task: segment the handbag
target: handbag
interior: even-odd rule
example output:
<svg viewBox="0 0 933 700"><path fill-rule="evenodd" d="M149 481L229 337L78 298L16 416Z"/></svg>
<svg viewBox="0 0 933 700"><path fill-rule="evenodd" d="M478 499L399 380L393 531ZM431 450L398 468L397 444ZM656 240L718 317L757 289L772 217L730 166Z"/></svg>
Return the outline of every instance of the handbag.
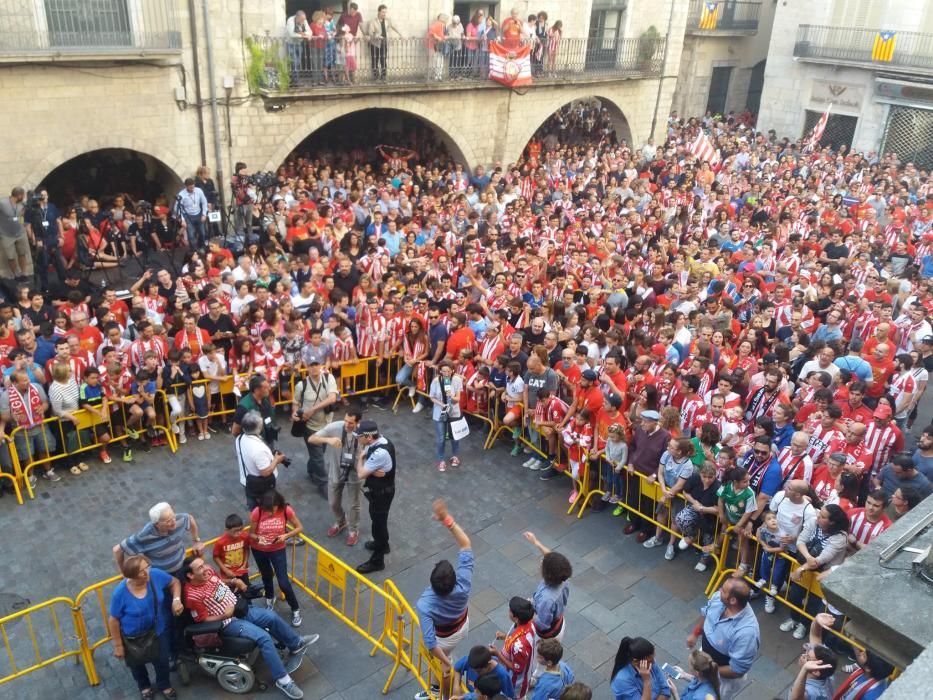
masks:
<svg viewBox="0 0 933 700"><path fill-rule="evenodd" d="M240 463L241 469L245 477L245 487L247 494L255 498L259 498L268 491L275 487L276 481L275 474L273 473L266 476L260 476L248 474L245 469L245 465L242 455L242 448L241 444L242 436L237 438L237 453Z"/></svg>
<svg viewBox="0 0 933 700"><path fill-rule="evenodd" d="M153 627L142 635L130 636L123 635L124 659L127 666L137 666L156 661L160 655L160 646L157 631L158 614L157 607L157 598L155 590L150 579L148 587L153 599Z"/></svg>
<svg viewBox="0 0 933 700"><path fill-rule="evenodd" d="M465 417L460 418L450 422L451 435L453 440L460 441L469 435L470 431L469 425Z"/></svg>

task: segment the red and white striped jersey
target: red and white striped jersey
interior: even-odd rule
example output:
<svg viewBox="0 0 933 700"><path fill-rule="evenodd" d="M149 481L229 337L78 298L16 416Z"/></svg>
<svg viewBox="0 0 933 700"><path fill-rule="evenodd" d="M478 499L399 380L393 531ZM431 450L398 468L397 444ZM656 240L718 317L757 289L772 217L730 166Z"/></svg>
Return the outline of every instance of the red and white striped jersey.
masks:
<svg viewBox="0 0 933 700"><path fill-rule="evenodd" d="M140 337L131 344L129 355L132 365L137 369L143 366L145 352L153 352L157 354L159 358L159 366L164 365L164 356L162 343L155 337L148 341Z"/></svg>
<svg viewBox="0 0 933 700"><path fill-rule="evenodd" d="M364 319L357 326L357 349L359 357L371 357L379 354L386 336L386 329L387 323L385 318L381 316L372 317L367 313Z"/></svg>
<svg viewBox="0 0 933 700"><path fill-rule="evenodd" d="M864 545L868 544L890 527L892 523L888 517L883 513L878 521L872 523L866 517L864 508L857 508L849 511L850 527L849 532L857 541Z"/></svg>
<svg viewBox="0 0 933 700"><path fill-rule="evenodd" d="M836 427L827 429L823 427L819 420L805 426L805 431L810 434L808 453L814 463L818 463L823 460L824 455L828 452L836 449L845 442L845 435Z"/></svg>
<svg viewBox="0 0 933 700"><path fill-rule="evenodd" d="M356 359L357 355L352 336L348 334L344 340L337 338L333 340L332 356L336 362L344 362L350 360Z"/></svg>
<svg viewBox="0 0 933 700"><path fill-rule="evenodd" d="M284 355L280 343L275 339L269 348L264 342L254 347L253 356L253 365L256 372L264 375L271 383L277 380L279 372L284 362Z"/></svg>
<svg viewBox="0 0 933 700"><path fill-rule="evenodd" d="M681 428L685 434L689 434L696 429L698 429L706 412L706 408L703 400L696 395L684 401L681 407Z"/></svg>
<svg viewBox="0 0 933 700"><path fill-rule="evenodd" d="M777 458L782 470L782 483L791 480L796 480L803 479L809 483L812 477L813 469L813 461L806 451L801 455L794 455L789 446L782 449L779 453Z"/></svg>
<svg viewBox="0 0 933 700"><path fill-rule="evenodd" d="M866 428L864 439L865 448L875 457L871 465L872 474L876 474L883 466L887 464L893 454L904 448L904 436L892 421L887 426L880 426L873 420Z"/></svg>
<svg viewBox="0 0 933 700"><path fill-rule="evenodd" d="M889 392L894 400L896 405L900 404L902 395L915 393L916 387L916 383L914 378L909 371L904 371L892 378L890 384Z"/></svg>

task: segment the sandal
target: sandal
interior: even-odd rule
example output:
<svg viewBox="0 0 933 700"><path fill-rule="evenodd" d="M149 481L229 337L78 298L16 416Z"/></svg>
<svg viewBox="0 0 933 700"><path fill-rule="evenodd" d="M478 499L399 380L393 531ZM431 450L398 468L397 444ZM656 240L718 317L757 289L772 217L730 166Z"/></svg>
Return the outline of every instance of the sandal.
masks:
<svg viewBox="0 0 933 700"><path fill-rule="evenodd" d="M79 462L77 466L82 472L87 471L90 469L89 465L83 462Z"/></svg>
<svg viewBox="0 0 933 700"><path fill-rule="evenodd" d="M174 689L171 688L161 691L162 695L168 700L177 700L177 693Z"/></svg>
<svg viewBox="0 0 933 700"><path fill-rule="evenodd" d="M140 691L140 695L143 700L152 700L154 697L154 693L151 688L147 688Z"/></svg>
<svg viewBox="0 0 933 700"><path fill-rule="evenodd" d="M82 472L80 468L76 465L71 467L69 471L73 475L81 475Z"/></svg>

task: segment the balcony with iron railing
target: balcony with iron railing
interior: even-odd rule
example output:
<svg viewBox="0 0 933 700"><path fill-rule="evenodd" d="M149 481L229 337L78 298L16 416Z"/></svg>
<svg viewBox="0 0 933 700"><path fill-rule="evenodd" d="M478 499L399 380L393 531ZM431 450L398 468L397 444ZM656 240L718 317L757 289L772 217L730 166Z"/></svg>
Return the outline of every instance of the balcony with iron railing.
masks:
<svg viewBox="0 0 933 700"><path fill-rule="evenodd" d="M497 85L489 80L489 48L484 43L450 42L440 51L428 48L424 38L387 38L382 62L383 50L358 37L346 46L334 41L317 47L305 41L291 42L284 38L265 36L247 40L248 63L247 76L251 91L263 94L345 94L367 89L375 91L425 89L437 90L471 88ZM665 43L664 37L646 36L639 38L588 39L564 38L549 48L542 45L532 61L533 85L575 82L598 82L659 76L663 67ZM355 64L356 70L352 73L347 66Z"/></svg>
<svg viewBox="0 0 933 700"><path fill-rule="evenodd" d="M860 67L871 67L888 72L933 75L933 34L897 31L892 33L883 33L878 30L852 27L840 27L809 25L799 25L793 55L800 60Z"/></svg>
<svg viewBox="0 0 933 700"><path fill-rule="evenodd" d="M182 41L174 0L1 0L0 5L0 62L43 61L150 58L162 54L176 54L181 51Z"/></svg>
<svg viewBox="0 0 933 700"><path fill-rule="evenodd" d="M690 5L687 22L687 33L696 35L719 36L749 36L757 33L762 2L727 0L712 1L708 0L690 0Z"/></svg>

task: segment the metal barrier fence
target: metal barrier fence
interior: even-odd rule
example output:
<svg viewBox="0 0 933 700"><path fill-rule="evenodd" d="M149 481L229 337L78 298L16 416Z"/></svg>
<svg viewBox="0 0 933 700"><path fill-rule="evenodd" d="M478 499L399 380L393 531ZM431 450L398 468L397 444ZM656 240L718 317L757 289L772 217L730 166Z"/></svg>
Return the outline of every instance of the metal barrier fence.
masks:
<svg viewBox="0 0 933 700"><path fill-rule="evenodd" d="M10 433L7 447L14 481L23 484L30 499L35 499L35 494L30 477L37 466L53 465L58 460L96 449L106 449L109 445L124 441L137 431L129 425L134 424L133 413L127 406L135 407L135 397L126 397L128 404L121 401L107 401L101 413L106 412L106 417L87 409L80 409L73 412L74 422L54 415L29 428L18 426ZM155 392L156 402L156 421L148 427L164 434L169 447L174 454L177 449L169 423L168 404L164 390ZM17 500L22 505L22 497ZM141 431L146 429L140 424Z"/></svg>
<svg viewBox="0 0 933 700"><path fill-rule="evenodd" d="M485 83L489 80L489 47L485 42L476 40L438 42L438 48L428 48L424 37L391 37L378 46L363 38L357 38L345 43L335 40L313 43L301 40L294 42L283 37L253 36L249 42L260 49L268 64L270 56L280 60L289 72L288 90L325 90L344 85L411 85ZM565 80L601 76L611 77L658 76L663 68L665 38L660 35L636 38L566 38L532 51L532 72L536 80ZM259 85L274 91L285 80L273 75L266 78L267 85ZM345 75L345 68L354 75Z"/></svg>
<svg viewBox="0 0 933 700"><path fill-rule="evenodd" d="M771 594L769 590L773 586L773 599L811 623L817 613L827 611L818 577L817 572L809 570L803 572L799 581L792 582L792 575L802 566L799 561L785 552L773 553L769 573L762 588L767 596ZM760 542L754 537L743 537L737 544L735 565L729 565L731 545L736 533L733 528L729 528L724 534L718 560L719 564L707 590L707 595L718 589L728 576L739 576L755 588L759 579L755 579L756 571L761 571L763 550ZM864 649L863 645L842 633L849 618L839 616L833 629L828 630L833 636L857 649ZM784 561L786 568L781 577L787 581L775 579L777 560ZM746 571L738 566L744 555L750 567ZM793 587L799 587L800 591L794 599L789 598ZM750 546L743 556L743 544L742 540Z"/></svg>

